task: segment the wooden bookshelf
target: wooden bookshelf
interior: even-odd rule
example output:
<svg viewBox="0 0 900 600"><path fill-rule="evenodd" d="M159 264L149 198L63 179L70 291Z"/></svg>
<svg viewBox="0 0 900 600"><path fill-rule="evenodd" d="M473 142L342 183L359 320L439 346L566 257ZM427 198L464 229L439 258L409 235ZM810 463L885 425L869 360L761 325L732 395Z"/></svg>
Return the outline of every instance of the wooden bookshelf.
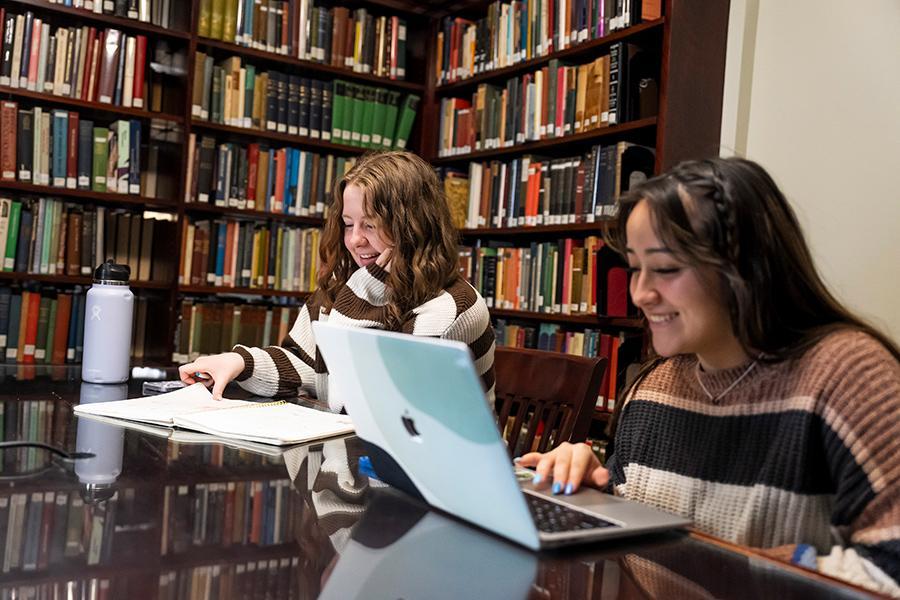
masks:
<svg viewBox="0 0 900 600"><path fill-rule="evenodd" d="M280 67L287 67L297 70L301 69L312 76L316 75L330 79L342 79L370 85L418 93L424 92L425 84L403 80L391 79L370 74L360 73L347 69L312 61L300 59L283 54L261 50L237 44L198 36L197 47L209 51L217 51L222 55L237 55L248 59L252 62L260 62L270 65L276 70Z"/></svg>
<svg viewBox="0 0 900 600"><path fill-rule="evenodd" d="M24 98L45 104L76 109L80 115L119 115L130 118L147 120L152 119L160 119L180 123L184 121L183 116L169 113L156 112L140 109L84 100L65 96L56 95L45 92L38 92L25 89L6 86L0 86L0 95L6 95L13 99Z"/></svg>
<svg viewBox="0 0 900 600"><path fill-rule="evenodd" d="M367 150L366 148L336 143L306 136L299 136L267 130L238 127L210 122L197 119L190 119L191 128L201 131L208 131L224 135L225 139L248 140L266 140L274 142L279 142L285 145L320 151L326 153L333 153L345 155L361 155Z"/></svg>
<svg viewBox="0 0 900 600"><path fill-rule="evenodd" d="M35 196L58 197L74 200L80 200L86 203L98 203L111 206L124 206L143 207L148 209L166 211L177 211L177 203L164 199L144 197L136 195L102 192L97 192L90 190L66 188L62 187L38 185L25 182L11 181L0 181L0 189L12 190Z"/></svg>
<svg viewBox="0 0 900 600"><path fill-rule="evenodd" d="M564 224L505 227L468 228L459 230L460 236L467 238L529 237L586 234L600 234L615 226L615 220L607 217L591 222Z"/></svg>
<svg viewBox="0 0 900 600"><path fill-rule="evenodd" d="M269 297L280 297L304 299L310 295L310 291L285 291L262 288L246 288L236 287L214 286L180 285L178 287L179 292L194 294L219 295L219 294L230 295L251 295Z"/></svg>
<svg viewBox="0 0 900 600"><path fill-rule="evenodd" d="M31 281L43 283L90 286L92 282L92 276L86 276L56 275L27 273L18 272L0 271L0 281ZM171 282L148 281L131 281L129 284L130 288L137 289L160 290L166 290L171 288Z"/></svg>
<svg viewBox="0 0 900 600"><path fill-rule="evenodd" d="M319 217L301 216L255 210L251 210L228 207L222 207L204 203L193 202L185 204L184 209L185 213L200 214L233 216L257 220L276 221L281 221L292 224L306 225L316 227L321 227L324 223L324 219Z"/></svg>
<svg viewBox="0 0 900 600"><path fill-rule="evenodd" d="M507 318L585 326L618 329L642 330L644 326L643 319L626 317L612 317L594 314L570 314L537 312L491 308L492 316Z"/></svg>
<svg viewBox="0 0 900 600"><path fill-rule="evenodd" d="M441 166L493 159L500 159L514 157L529 153L547 153L558 154L562 152L571 154L577 152L577 146L587 146L610 140L616 141L628 136L624 134L644 133L649 134L652 140L657 121L656 116L612 126L594 129L589 131L562 137L539 140L493 149L483 150L450 156L432 158L432 164Z"/></svg>

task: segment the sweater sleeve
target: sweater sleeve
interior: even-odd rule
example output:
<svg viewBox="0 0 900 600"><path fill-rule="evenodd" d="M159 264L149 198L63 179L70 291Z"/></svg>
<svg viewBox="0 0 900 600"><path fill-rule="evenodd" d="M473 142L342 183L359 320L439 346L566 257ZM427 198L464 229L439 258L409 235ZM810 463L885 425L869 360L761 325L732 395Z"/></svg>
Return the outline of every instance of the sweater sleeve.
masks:
<svg viewBox="0 0 900 600"><path fill-rule="evenodd" d="M862 333L847 333L835 335L840 346L832 351L839 359L823 393L821 408L822 439L836 492L831 522L843 543L831 549L830 554L819 559L819 568L827 573L845 578L852 574L853 581L887 593L900 594L900 459L900 363L877 341Z"/></svg>
<svg viewBox="0 0 900 600"><path fill-rule="evenodd" d="M319 303L315 294L301 309L291 329L279 346L270 346L261 348L237 345L232 349L243 357L245 367L235 380L241 387L256 395L280 397L297 396L301 390L322 400L327 400L327 380L323 362L319 359L311 324L319 315Z"/></svg>

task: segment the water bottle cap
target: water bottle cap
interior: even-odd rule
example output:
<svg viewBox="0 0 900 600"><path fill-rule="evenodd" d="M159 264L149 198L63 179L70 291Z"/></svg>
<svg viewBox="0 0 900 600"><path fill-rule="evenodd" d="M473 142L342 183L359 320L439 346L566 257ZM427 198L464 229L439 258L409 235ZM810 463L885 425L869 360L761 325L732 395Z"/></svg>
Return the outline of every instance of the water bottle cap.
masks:
<svg viewBox="0 0 900 600"><path fill-rule="evenodd" d="M114 263L111 258L96 268L94 274L94 281L99 282L106 281L128 283L130 276L130 267L127 265Z"/></svg>

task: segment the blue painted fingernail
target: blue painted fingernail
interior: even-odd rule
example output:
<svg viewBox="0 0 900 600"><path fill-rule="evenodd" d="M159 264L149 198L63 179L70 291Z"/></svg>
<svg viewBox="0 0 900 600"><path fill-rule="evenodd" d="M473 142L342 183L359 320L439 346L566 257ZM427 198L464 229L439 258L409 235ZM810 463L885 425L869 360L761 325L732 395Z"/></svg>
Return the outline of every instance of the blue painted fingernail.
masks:
<svg viewBox="0 0 900 600"><path fill-rule="evenodd" d="M562 488L561 484L559 482L555 482L552 487L552 492L554 495L559 494Z"/></svg>
<svg viewBox="0 0 900 600"><path fill-rule="evenodd" d="M536 485L540 483L542 480L542 476L539 474L535 474L532 481L532 484Z"/></svg>
<svg viewBox="0 0 900 600"><path fill-rule="evenodd" d="M571 483L567 483L565 487L564 494L567 495L571 495L573 491L573 484Z"/></svg>

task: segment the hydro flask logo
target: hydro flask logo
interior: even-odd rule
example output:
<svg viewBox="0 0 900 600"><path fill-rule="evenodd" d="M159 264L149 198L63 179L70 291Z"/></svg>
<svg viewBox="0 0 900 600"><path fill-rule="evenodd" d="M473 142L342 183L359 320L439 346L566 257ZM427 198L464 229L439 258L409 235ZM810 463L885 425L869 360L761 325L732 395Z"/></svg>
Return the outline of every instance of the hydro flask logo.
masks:
<svg viewBox="0 0 900 600"><path fill-rule="evenodd" d="M96 305L92 307L92 313L91 320L96 320L100 321L101 319L100 315L101 313L101 306L96 306Z"/></svg>

